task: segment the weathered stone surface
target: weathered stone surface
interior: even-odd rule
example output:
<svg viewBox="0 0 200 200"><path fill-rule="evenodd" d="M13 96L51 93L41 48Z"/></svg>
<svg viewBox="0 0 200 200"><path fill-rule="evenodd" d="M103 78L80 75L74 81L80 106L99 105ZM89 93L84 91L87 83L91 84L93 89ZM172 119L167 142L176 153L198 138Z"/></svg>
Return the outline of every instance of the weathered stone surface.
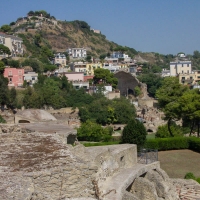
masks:
<svg viewBox="0 0 200 200"><path fill-rule="evenodd" d="M32 132L29 133L25 132L8 132L15 129L12 128L7 128L11 126L6 126L7 131L0 133L0 199L21 199L19 200L28 199L26 200L35 199L43 199L54 200L62 198L73 197L95 197L92 181L95 177L91 176L97 172L95 166L91 166L75 156L66 143L63 143L59 136L55 134ZM84 166L83 170L80 166Z"/></svg>
<svg viewBox="0 0 200 200"><path fill-rule="evenodd" d="M131 188L130 192L134 194L139 198L137 199L148 200L157 200L158 198L154 184L148 180L141 177L137 177L139 178L136 178Z"/></svg>
<svg viewBox="0 0 200 200"><path fill-rule="evenodd" d="M44 110L36 109L28 109L21 111L17 111L17 113L15 115L15 123L21 123L19 122L23 123L23 121L31 122L35 122L50 121L56 121L57 119L52 115Z"/></svg>

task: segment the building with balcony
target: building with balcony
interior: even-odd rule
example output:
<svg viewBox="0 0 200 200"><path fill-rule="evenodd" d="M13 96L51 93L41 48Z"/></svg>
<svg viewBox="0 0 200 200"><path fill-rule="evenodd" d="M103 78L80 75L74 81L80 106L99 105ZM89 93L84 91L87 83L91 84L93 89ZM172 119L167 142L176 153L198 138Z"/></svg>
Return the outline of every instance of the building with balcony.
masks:
<svg viewBox="0 0 200 200"><path fill-rule="evenodd" d="M100 63L87 63L86 66L86 75L94 75L94 72L95 70L103 67L102 63L98 62Z"/></svg>
<svg viewBox="0 0 200 200"><path fill-rule="evenodd" d="M53 63L56 65L63 67L67 66L66 65L66 56L63 54L59 53L55 55Z"/></svg>
<svg viewBox="0 0 200 200"><path fill-rule="evenodd" d="M178 78L179 76L179 83L186 85L194 85L195 83L195 74L194 73L186 74L188 73L184 74L179 74Z"/></svg>
<svg viewBox="0 0 200 200"><path fill-rule="evenodd" d="M24 81L26 81L29 86L33 86L33 84L35 84L38 80L38 73L32 72L26 72L28 73L24 73Z"/></svg>
<svg viewBox="0 0 200 200"><path fill-rule="evenodd" d="M70 56L73 58L86 58L87 56L87 52L86 48L71 48L67 49L67 52L69 55Z"/></svg>
<svg viewBox="0 0 200 200"><path fill-rule="evenodd" d="M192 71L191 61L177 61L173 62L170 62L170 76L178 76L180 74L190 74Z"/></svg>
<svg viewBox="0 0 200 200"><path fill-rule="evenodd" d="M85 76L86 74L87 76L87 72L86 63L82 62L77 62L73 63L71 67L72 71L77 72L83 72Z"/></svg>
<svg viewBox="0 0 200 200"><path fill-rule="evenodd" d="M23 86L24 78L24 69L12 68L6 67L4 71L4 77L7 78L8 78L8 86L11 87L19 87Z"/></svg>

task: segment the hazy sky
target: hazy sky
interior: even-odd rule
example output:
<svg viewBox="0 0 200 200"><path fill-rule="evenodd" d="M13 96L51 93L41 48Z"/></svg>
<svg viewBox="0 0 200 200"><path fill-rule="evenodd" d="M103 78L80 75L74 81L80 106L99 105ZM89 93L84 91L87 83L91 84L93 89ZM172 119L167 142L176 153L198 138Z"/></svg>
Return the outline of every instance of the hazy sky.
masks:
<svg viewBox="0 0 200 200"><path fill-rule="evenodd" d="M107 39L124 46L128 46L134 48L138 51L147 52L156 52L164 54L176 54L179 52L184 52L187 54L192 54L194 50L200 50L200 0L1 0L0 13L0 27L4 24L8 24L20 17L26 16L29 11L44 10L57 18L57 19L69 21L76 20L82 20L87 22L92 28L101 30L102 34L106 35Z"/></svg>

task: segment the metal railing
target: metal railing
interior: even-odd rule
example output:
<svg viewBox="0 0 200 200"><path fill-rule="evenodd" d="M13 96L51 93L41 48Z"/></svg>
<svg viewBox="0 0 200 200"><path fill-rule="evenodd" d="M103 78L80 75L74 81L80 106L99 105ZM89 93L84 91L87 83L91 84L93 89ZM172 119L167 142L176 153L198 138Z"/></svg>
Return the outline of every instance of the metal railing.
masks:
<svg viewBox="0 0 200 200"><path fill-rule="evenodd" d="M138 163L144 164L148 164L158 161L158 150L152 149L146 149L145 148L141 149L138 153Z"/></svg>

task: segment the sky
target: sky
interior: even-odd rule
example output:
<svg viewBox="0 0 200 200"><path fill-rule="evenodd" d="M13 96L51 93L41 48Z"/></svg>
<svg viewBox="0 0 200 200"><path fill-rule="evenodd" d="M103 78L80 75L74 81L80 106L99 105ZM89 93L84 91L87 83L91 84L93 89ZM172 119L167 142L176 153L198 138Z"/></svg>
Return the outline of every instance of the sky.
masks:
<svg viewBox="0 0 200 200"><path fill-rule="evenodd" d="M16 21L20 17L25 17L29 11L44 10L56 17L56 19L69 21L78 20L86 21L90 26L92 28L100 30L102 34L106 36L107 39L120 45L130 47L142 52L156 52L162 54L176 54L180 52L191 54L196 50L200 51L200 0L1 0L0 13L0 26Z"/></svg>

